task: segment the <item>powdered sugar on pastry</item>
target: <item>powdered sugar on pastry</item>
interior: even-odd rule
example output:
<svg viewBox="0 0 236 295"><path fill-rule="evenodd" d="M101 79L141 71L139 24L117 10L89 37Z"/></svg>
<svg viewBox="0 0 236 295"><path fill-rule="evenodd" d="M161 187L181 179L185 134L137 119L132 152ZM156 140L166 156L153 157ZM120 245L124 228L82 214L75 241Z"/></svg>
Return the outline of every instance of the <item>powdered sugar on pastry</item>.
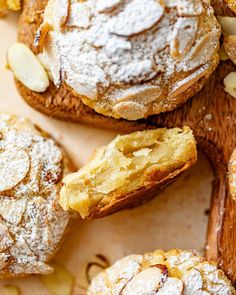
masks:
<svg viewBox="0 0 236 295"><path fill-rule="evenodd" d="M173 86L180 84L183 79L189 80L189 85L194 85L191 81L193 72L206 65L208 69L204 76L208 77L216 65L218 57L217 52L219 41L220 30L213 13L209 0L177 0L173 1L151 0L114 0L110 1L100 0L91 0L81 1L67 0L67 4L61 4L64 0L50 0L45 14L43 26L49 23L53 25L54 31L50 31L44 42L44 53L50 61L51 71L54 78L60 76L60 82L66 82L81 98L85 103L97 111L105 115L132 120L142 118L174 107L171 103L171 97L166 103L165 98L170 96ZM141 85L146 89L142 94L146 103L137 106L137 102L129 103L125 112L121 112L114 94L120 91L124 97L131 87ZM159 88L160 97L158 94L150 103L150 87ZM143 109L135 117L131 114L138 109ZM183 96L186 90L178 94ZM59 85L57 78L54 84ZM170 106L164 105L170 102ZM69 10L65 9L69 5Z"/></svg>
<svg viewBox="0 0 236 295"><path fill-rule="evenodd" d="M63 211L58 204L58 195L61 185L61 177L68 172L68 165L61 149L44 133L39 130L27 120L4 114L0 114L0 176L1 180L0 191L0 277L8 277L36 273L46 274L51 272L52 268L46 263L54 253L58 247L69 221L69 214Z"/></svg>
<svg viewBox="0 0 236 295"><path fill-rule="evenodd" d="M145 295L149 294L168 295L211 295L215 294L224 295L235 295L236 291L230 282L221 270L217 269L216 265L206 261L201 257L190 251L173 250L165 252L159 250L155 252L142 255L130 255L118 261L112 266L108 268L93 279L88 291L88 295L112 294L117 295ZM130 267L132 263L136 263L138 259L138 270ZM124 278L121 274L126 274Z"/></svg>

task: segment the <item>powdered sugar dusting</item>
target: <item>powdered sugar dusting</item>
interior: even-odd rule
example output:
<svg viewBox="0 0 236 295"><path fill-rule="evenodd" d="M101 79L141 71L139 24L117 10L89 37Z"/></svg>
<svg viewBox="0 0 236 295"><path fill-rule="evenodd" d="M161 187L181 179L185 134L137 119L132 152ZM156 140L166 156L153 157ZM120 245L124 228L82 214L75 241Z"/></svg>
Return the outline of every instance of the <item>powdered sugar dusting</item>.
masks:
<svg viewBox="0 0 236 295"><path fill-rule="evenodd" d="M204 261L204 259L190 251L172 250L168 252L158 251L152 253L148 253L143 256L139 255L134 255L128 256L118 261L112 266L104 271L94 278L88 290L88 295L111 294L133 295L138 294L183 295L205 295L210 294L231 295L235 295L236 291L222 271L218 269L214 264ZM134 271L130 266L138 259L139 263L138 271ZM126 273L127 280L122 282L122 289L120 289L120 279L122 273Z"/></svg>
<svg viewBox="0 0 236 295"><path fill-rule="evenodd" d="M0 249L1 253L0 260L0 276L12 276L30 273L48 273L52 271L51 267L46 264L57 248L62 238L69 220L69 214L63 211L58 204L58 194L61 186L60 181L63 174L67 172L67 166L64 167L64 157L60 148L56 146L53 140L42 135L41 131L37 130L29 121L4 114L0 114L0 170L1 180L0 203Z"/></svg>

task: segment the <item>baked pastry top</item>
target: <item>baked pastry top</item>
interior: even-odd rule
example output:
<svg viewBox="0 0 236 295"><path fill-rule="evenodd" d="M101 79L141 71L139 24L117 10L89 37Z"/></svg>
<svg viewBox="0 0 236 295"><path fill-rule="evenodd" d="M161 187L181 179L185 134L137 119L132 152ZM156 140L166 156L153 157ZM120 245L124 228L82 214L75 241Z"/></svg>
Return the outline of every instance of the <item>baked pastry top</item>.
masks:
<svg viewBox="0 0 236 295"><path fill-rule="evenodd" d="M217 22L209 0L180 0L174 1L164 0L130 0L126 1L118 0L88 0L84 1L64 0L49 0L44 15L44 20L37 33L35 44L43 48L43 53L53 77L55 85L59 86L64 82L86 104L102 115L131 120L135 120L174 109L179 104L184 102L203 86L202 80L210 75L218 63L218 49L220 33L220 28Z"/></svg>
<svg viewBox="0 0 236 295"><path fill-rule="evenodd" d="M60 195L60 204L66 210L72 209L78 212L82 218L95 218L105 216L119 210L135 206L154 196L160 188L172 180L179 174L194 164L197 158L196 143L190 128L185 127L182 129L177 128L171 129L160 128L152 130L135 132L130 134L117 137L109 144L96 150L91 160L77 172L66 176L63 180L63 185Z"/></svg>
<svg viewBox="0 0 236 295"><path fill-rule="evenodd" d="M0 117L0 228L0 277L8 277L19 276L29 274L46 274L54 271L47 263L58 248L67 227L71 215L63 211L59 204L58 200L62 177L72 171L71 165L63 151L46 133L35 126L26 119L2 113Z"/></svg>
<svg viewBox="0 0 236 295"><path fill-rule="evenodd" d="M147 253L143 255L131 255L121 259L94 278L88 290L88 295L148 295L152 294L167 295L234 295L236 292L230 281L226 277L222 270L218 269L215 263L208 262L203 258L191 251L184 251L175 249L167 252L159 250L152 253Z"/></svg>

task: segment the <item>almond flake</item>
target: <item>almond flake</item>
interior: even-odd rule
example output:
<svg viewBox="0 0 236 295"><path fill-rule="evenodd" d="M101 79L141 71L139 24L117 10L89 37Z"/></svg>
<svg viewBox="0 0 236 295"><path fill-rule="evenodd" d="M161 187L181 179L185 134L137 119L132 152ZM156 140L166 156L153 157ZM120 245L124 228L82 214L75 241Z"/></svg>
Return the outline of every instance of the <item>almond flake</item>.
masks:
<svg viewBox="0 0 236 295"><path fill-rule="evenodd" d="M42 66L32 51L25 45L21 43L15 43L9 48L7 56L9 66L13 72L14 76L24 85L28 88L33 91L40 92L44 92L48 88L49 84L49 80L47 74Z"/></svg>
<svg viewBox="0 0 236 295"><path fill-rule="evenodd" d="M107 12L113 10L113 9L118 7L124 0L108 0L110 1L104 0L98 0L96 6L97 11L100 12Z"/></svg>
<svg viewBox="0 0 236 295"><path fill-rule="evenodd" d="M12 189L13 188L23 180L26 176L29 170L30 164L28 155L24 150L20 150L18 151L14 149L8 149L0 153L0 180L1 178L0 187L0 192L1 192Z"/></svg>
<svg viewBox="0 0 236 295"><path fill-rule="evenodd" d="M155 0L134 0L127 4L124 10L117 15L110 23L110 32L117 35L124 36L131 36L145 31L150 28L160 20L164 12L164 10L159 1Z"/></svg>

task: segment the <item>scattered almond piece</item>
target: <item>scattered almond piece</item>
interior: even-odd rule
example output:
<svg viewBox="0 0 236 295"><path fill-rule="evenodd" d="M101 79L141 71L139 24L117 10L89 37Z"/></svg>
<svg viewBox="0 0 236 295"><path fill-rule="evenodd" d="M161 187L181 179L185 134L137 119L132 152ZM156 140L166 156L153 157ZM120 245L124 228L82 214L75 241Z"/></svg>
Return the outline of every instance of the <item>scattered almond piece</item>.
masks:
<svg viewBox="0 0 236 295"><path fill-rule="evenodd" d="M236 98L236 72L232 72L226 76L224 80L224 84L225 86L224 90L228 93L235 98Z"/></svg>
<svg viewBox="0 0 236 295"><path fill-rule="evenodd" d="M8 285L4 286L4 294L2 295L20 295L20 293L18 287L11 285Z"/></svg>
<svg viewBox="0 0 236 295"><path fill-rule="evenodd" d="M46 71L48 76L49 80L53 82L53 78L50 68L49 63L46 58L45 55L44 55L41 53L40 52L37 56L37 57L39 61Z"/></svg>
<svg viewBox="0 0 236 295"><path fill-rule="evenodd" d="M222 17L221 16L217 17L217 18L222 28L222 31L223 35L236 35L236 17Z"/></svg>
<svg viewBox="0 0 236 295"><path fill-rule="evenodd" d="M24 85L28 88L33 91L40 92L44 92L48 88L49 84L49 80L46 72L43 67L34 54L27 46L21 43L14 43L9 49L7 54L7 58L9 66L17 80L18 80Z"/></svg>
<svg viewBox="0 0 236 295"><path fill-rule="evenodd" d="M63 266L57 263L53 263L52 266L54 268L54 272L52 274L45 276L41 276L40 279L41 281L49 291L53 295L71 295L72 293L73 286L74 282L74 278L71 273L66 270Z"/></svg>
<svg viewBox="0 0 236 295"><path fill-rule="evenodd" d="M229 35L224 37L224 41L223 45L226 53L228 56L236 66L236 35Z"/></svg>

